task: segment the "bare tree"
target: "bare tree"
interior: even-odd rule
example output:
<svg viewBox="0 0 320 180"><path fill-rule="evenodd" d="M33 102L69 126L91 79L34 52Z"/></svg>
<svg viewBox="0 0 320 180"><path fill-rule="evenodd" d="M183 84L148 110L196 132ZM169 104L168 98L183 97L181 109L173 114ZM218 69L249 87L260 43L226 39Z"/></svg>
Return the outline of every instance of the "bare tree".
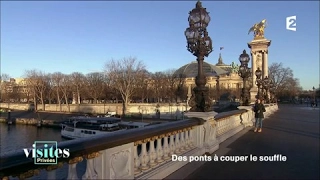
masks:
<svg viewBox="0 0 320 180"><path fill-rule="evenodd" d="M175 94L176 92L176 101L177 103L187 99L186 98L187 92L185 84L186 75L184 74L174 74L174 77L173 78L175 79L176 87Z"/></svg>
<svg viewBox="0 0 320 180"><path fill-rule="evenodd" d="M148 86L149 80L152 74L147 71L144 72L142 72L141 75L140 79L137 80L136 89L136 90L133 96L134 100L138 100L137 99L141 100L142 103L144 103L148 96Z"/></svg>
<svg viewBox="0 0 320 180"><path fill-rule="evenodd" d="M112 80L106 75L104 79L104 87L105 85L104 92L104 100L109 99L107 100L112 100L117 99L119 93L118 92L112 85Z"/></svg>
<svg viewBox="0 0 320 180"><path fill-rule="evenodd" d="M165 76L164 72L154 72L156 73L152 74L152 81L151 85L154 97L158 103L159 102L161 101L159 100L163 98L163 92L167 91L166 90L165 83L164 85L165 80Z"/></svg>
<svg viewBox="0 0 320 180"><path fill-rule="evenodd" d="M85 80L85 76L82 73L78 72L73 72L70 76L73 87L73 88L75 91L77 95L77 104L81 104L81 97L80 93L82 88L83 88Z"/></svg>
<svg viewBox="0 0 320 180"><path fill-rule="evenodd" d="M294 88L294 91L299 91L300 86L299 81L299 80L294 78L293 72L289 67L285 68L284 68L282 63L274 63L270 65L269 70L269 78L273 81L274 85L274 91L277 96L282 95L286 90L291 89L290 91L292 91Z"/></svg>
<svg viewBox="0 0 320 180"><path fill-rule="evenodd" d="M55 95L56 94L54 84L53 78L53 74L49 73L48 75L47 73L48 83L48 88L47 93L48 103L50 104L52 103L52 99Z"/></svg>
<svg viewBox="0 0 320 180"><path fill-rule="evenodd" d="M53 87L55 91L56 96L56 100L59 106L59 111L62 111L61 103L62 95L61 91L62 81L64 76L65 75L60 72L56 72L51 75L52 81L54 87Z"/></svg>
<svg viewBox="0 0 320 180"><path fill-rule="evenodd" d="M112 81L112 86L118 90L121 95L123 102L123 115L125 115L127 110L127 107L131 99L131 98L135 91L138 83L142 76L144 76L145 71L145 67L143 63L135 58L130 57L128 58L124 58L120 60L112 60L105 65L105 68L106 74Z"/></svg>
<svg viewBox="0 0 320 180"><path fill-rule="evenodd" d="M10 80L10 76L8 74L4 73L2 75L1 73L0 79L1 77L1 82L4 81L9 81Z"/></svg>
<svg viewBox="0 0 320 180"><path fill-rule="evenodd" d="M289 78L283 86L281 87L281 91L279 91L277 92L277 96L280 98L293 100L294 99L298 96L299 92L303 91L302 90L302 88L300 86L299 80L295 78Z"/></svg>
<svg viewBox="0 0 320 180"><path fill-rule="evenodd" d="M93 72L95 73L90 73L86 75L86 85L87 93L94 101L94 103L97 103L98 98L100 98L103 94L105 86L104 79L105 81L104 74L100 72Z"/></svg>
<svg viewBox="0 0 320 180"><path fill-rule="evenodd" d="M34 103L36 104L38 100L39 99L42 105L42 110L45 110L45 93L48 87L48 79L45 73L41 71L35 70L29 70L27 71L26 72L26 77L28 78L28 82L32 88L33 89L34 99Z"/></svg>
<svg viewBox="0 0 320 180"><path fill-rule="evenodd" d="M165 95L166 93L166 98L167 98L171 101L169 102L173 102L173 99L176 99L176 90L178 82L178 81L175 74L176 69L171 69L164 71L164 85L166 88Z"/></svg>
<svg viewBox="0 0 320 180"><path fill-rule="evenodd" d="M69 98L71 93L72 93L72 88L71 79L69 75L63 75L61 80L61 84L60 89L62 93L69 112L70 112Z"/></svg>

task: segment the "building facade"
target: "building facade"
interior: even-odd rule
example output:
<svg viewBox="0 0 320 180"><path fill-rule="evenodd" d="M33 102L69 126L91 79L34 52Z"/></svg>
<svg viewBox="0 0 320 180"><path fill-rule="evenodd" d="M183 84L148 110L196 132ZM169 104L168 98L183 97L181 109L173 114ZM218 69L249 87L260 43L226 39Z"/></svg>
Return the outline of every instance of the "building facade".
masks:
<svg viewBox="0 0 320 180"><path fill-rule="evenodd" d="M225 93L229 92L235 99L239 99L242 86L243 86L243 81L238 74L239 66L234 63L230 65L224 64L222 57L220 52L218 62L214 65L207 62L203 62L203 70L207 78L207 82L206 86L210 88L209 89L211 96L214 100L218 100L222 98ZM176 77L184 77L185 81L184 82L188 92L187 96L188 100L192 97L192 89L196 86L195 79L198 73L198 65L197 61L193 61L181 67L174 73Z"/></svg>
<svg viewBox="0 0 320 180"><path fill-rule="evenodd" d="M10 101L12 102L17 100L17 98L19 102L27 102L30 96L31 91L29 87L27 85L27 80L24 78L11 78L7 81L1 81L1 96L0 98L2 102L6 101Z"/></svg>

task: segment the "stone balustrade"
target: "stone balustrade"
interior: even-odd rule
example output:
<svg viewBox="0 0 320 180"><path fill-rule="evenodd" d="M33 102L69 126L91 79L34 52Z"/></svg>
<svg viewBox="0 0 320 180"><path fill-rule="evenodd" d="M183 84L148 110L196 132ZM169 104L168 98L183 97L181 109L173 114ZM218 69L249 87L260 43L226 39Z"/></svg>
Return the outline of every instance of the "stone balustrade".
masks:
<svg viewBox="0 0 320 180"><path fill-rule="evenodd" d="M143 128L124 131L115 132L111 134L94 136L89 138L78 139L58 143L58 148L62 149L66 148L70 150L70 158L59 158L57 165L35 165L33 158L26 158L23 150L1 155L0 162L0 178L5 179L13 179L15 178L24 179L32 177L40 179L148 179L162 179L189 163L188 159L185 161L172 161L172 155L185 156L200 156L206 154L211 154L219 148L219 144L232 136L246 127L253 125L254 119L254 115L251 107L239 107L239 110L223 114L218 114L214 112L190 112L185 114L188 118L184 120L160 124ZM279 108L276 104L266 105L266 114L270 115Z"/></svg>

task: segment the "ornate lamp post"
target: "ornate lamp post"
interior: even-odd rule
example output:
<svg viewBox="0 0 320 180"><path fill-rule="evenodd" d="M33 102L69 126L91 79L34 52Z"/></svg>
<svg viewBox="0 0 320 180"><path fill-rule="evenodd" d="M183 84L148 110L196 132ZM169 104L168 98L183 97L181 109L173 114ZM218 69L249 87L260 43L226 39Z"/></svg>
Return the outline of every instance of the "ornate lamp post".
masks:
<svg viewBox="0 0 320 180"><path fill-rule="evenodd" d="M260 88L262 84L262 82L261 78L262 72L259 67L258 68L255 72L256 78L256 84L258 88L257 99L261 98L261 95Z"/></svg>
<svg viewBox="0 0 320 180"><path fill-rule="evenodd" d="M189 23L189 27L186 29L185 34L187 41L187 47L188 51L192 53L193 55L197 57L198 65L198 74L195 81L196 87L193 89L194 93L191 98L189 104L191 107L190 111L197 112L206 112L212 110L212 102L208 95L209 88L205 86L206 84L206 77L203 71L203 65L204 57L208 57L209 54L213 51L211 38L209 36L206 28L210 22L210 18L209 13L205 10L207 9L202 7L202 4L199 0L196 4L196 8L189 12L189 17L188 19Z"/></svg>
<svg viewBox="0 0 320 180"><path fill-rule="evenodd" d="M274 84L272 84L272 88L271 86L269 91L270 93L270 102L273 103L277 103L275 101L275 97L274 92L275 92L274 88Z"/></svg>
<svg viewBox="0 0 320 180"><path fill-rule="evenodd" d="M263 78L262 82L262 86L265 90L265 97L266 103L267 103L271 102L269 100L268 93L269 89L273 87L274 85L271 79L270 79L266 76L267 77Z"/></svg>
<svg viewBox="0 0 320 180"><path fill-rule="evenodd" d="M251 70L252 69L248 68L248 62L250 61L250 57L249 56L246 52L247 51L243 50L243 53L240 55L239 60L241 64L238 72L240 77L243 79L243 83L242 94L242 105L247 106L249 105L249 89L247 87L246 83L251 74Z"/></svg>

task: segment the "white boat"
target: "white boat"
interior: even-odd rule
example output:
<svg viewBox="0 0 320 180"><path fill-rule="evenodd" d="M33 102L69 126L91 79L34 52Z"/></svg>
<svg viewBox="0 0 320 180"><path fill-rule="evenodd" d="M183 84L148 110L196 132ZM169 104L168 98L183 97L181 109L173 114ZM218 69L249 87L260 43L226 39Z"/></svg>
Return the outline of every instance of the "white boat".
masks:
<svg viewBox="0 0 320 180"><path fill-rule="evenodd" d="M127 122L121 121L121 119L120 118L110 117L85 117L81 116L79 117L72 117L68 119L69 120L64 122L60 125L62 125L61 136L68 139L74 139L93 136L94 135L105 134L128 129L145 127L146 126L150 124L148 123L134 122Z"/></svg>

